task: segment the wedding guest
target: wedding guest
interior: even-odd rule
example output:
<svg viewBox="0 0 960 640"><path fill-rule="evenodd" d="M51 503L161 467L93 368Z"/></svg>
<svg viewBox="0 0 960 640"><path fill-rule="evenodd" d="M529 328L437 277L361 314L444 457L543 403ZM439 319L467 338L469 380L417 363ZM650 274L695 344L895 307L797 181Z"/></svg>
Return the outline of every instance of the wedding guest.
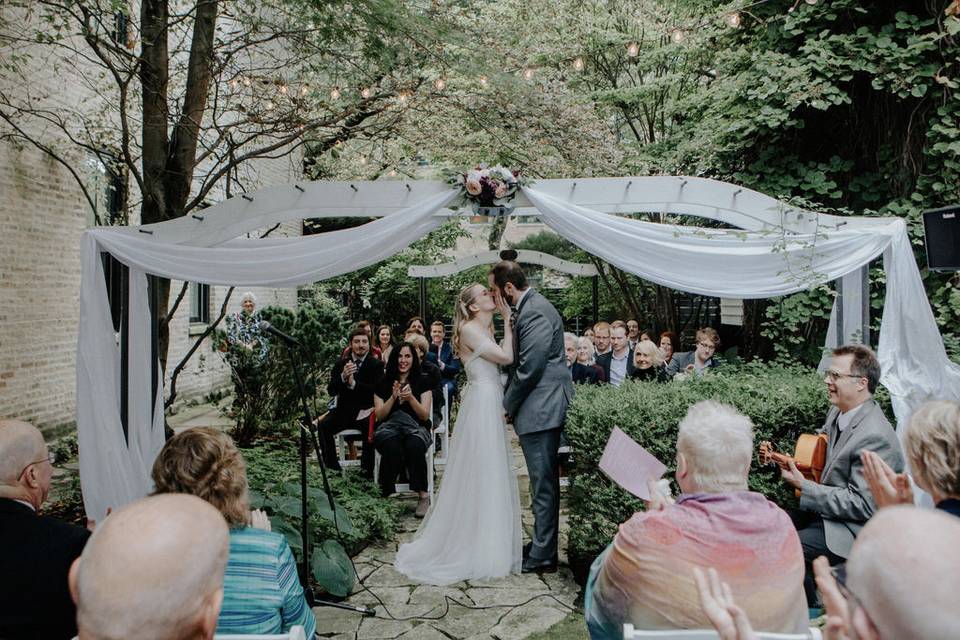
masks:
<svg viewBox="0 0 960 640"><path fill-rule="evenodd" d="M631 349L635 349L637 344L641 338L640 327L638 321L635 319L630 319L626 321L627 336Z"/></svg>
<svg viewBox="0 0 960 640"><path fill-rule="evenodd" d="M807 628L807 610L802 596L803 558L798 536L787 513L761 494L748 490L747 479L753 453L753 426L751 420L729 405L703 400L691 406L679 426L675 478L682 492L675 502L661 496L651 481L652 497L644 510L622 524L611 545L594 561L587 584L584 612L592 639L622 638L623 623L631 623L640 629L700 629L711 623L695 604L698 600L693 568L714 566L758 628L773 632L797 633Z"/></svg>
<svg viewBox="0 0 960 640"><path fill-rule="evenodd" d="M593 345L595 335L592 327L587 327L583 332L582 337L588 338Z"/></svg>
<svg viewBox="0 0 960 640"><path fill-rule="evenodd" d="M634 351L634 369L629 376L630 380L645 381L667 382L669 379L663 366L661 354L659 349L651 340L641 340Z"/></svg>
<svg viewBox="0 0 960 640"><path fill-rule="evenodd" d="M873 351L862 345L846 345L833 350L833 357L824 378L831 406L821 431L827 435L828 441L824 470L819 482L806 479L793 463L781 471L781 478L800 494L798 511L793 514L800 538L806 563L805 590L810 608L817 607L812 563L818 556L826 556L832 566L841 563L848 557L855 538L876 509L870 493L861 456L863 451L872 451L882 457L897 473L903 470L904 458L898 437L873 395L879 383L881 367Z"/></svg>
<svg viewBox="0 0 960 640"><path fill-rule="evenodd" d="M960 404L952 401L930 401L918 408L911 417L904 438L904 451L916 485L929 494L936 508L954 516L960 517ZM864 474L878 508L896 504L914 504L914 498L910 480L905 473L898 474L876 452L865 450L861 453Z"/></svg>
<svg viewBox="0 0 960 640"><path fill-rule="evenodd" d="M360 329L367 333L369 345L369 352L375 359L383 360L382 352L374 339L373 332L373 328L369 321L361 320L354 325L354 329ZM348 338L348 343L341 354L341 358L347 358L349 355L351 350L351 346Z"/></svg>
<svg viewBox="0 0 960 640"><path fill-rule="evenodd" d="M427 471L425 455L432 439L430 419L432 414L432 395L428 380L421 373L420 360L413 344L405 341L395 348L387 365L385 374L374 396L376 418L379 422L374 435L374 445L382 457L379 472L379 483L384 497L395 492L395 483L401 467L406 467L411 489L420 493L415 515L420 518L426 515L430 502L427 487Z"/></svg>
<svg viewBox="0 0 960 640"><path fill-rule="evenodd" d="M720 337L712 327L704 327L697 331L696 337L697 341L695 351L675 353L667 369L667 374L672 378L678 374L693 375L699 376L720 364L714 354L720 345Z"/></svg>
<svg viewBox="0 0 960 640"><path fill-rule="evenodd" d="M461 367L461 363L456 357L450 343L445 340L445 324L440 320L432 322L430 330L431 341L429 351L435 354L442 380L442 385L447 391L447 396L451 404L456 394L457 389L456 379ZM435 406L438 411L440 406Z"/></svg>
<svg viewBox="0 0 960 640"><path fill-rule="evenodd" d="M611 325L604 321L595 324L593 329L594 333L593 339L595 347L595 358L610 352Z"/></svg>
<svg viewBox="0 0 960 640"><path fill-rule="evenodd" d="M231 342L240 346L256 356L257 360L262 360L266 355L269 349L269 342L260 330L260 314L256 310L256 298L254 294L248 291L241 296L241 311L234 313L226 318L226 331L228 338Z"/></svg>
<svg viewBox="0 0 960 640"><path fill-rule="evenodd" d="M577 341L576 361L571 371L573 382L578 383L597 384L605 381L603 369L596 364L594 357L594 346L592 340L586 336L581 336Z"/></svg>
<svg viewBox="0 0 960 640"><path fill-rule="evenodd" d="M393 341L392 330L389 325L381 325L377 331L378 340L377 341L377 346L380 350L381 354L381 360L385 363L388 359L393 347Z"/></svg>
<svg viewBox="0 0 960 640"><path fill-rule="evenodd" d="M676 335L671 331L663 331L660 335L657 343L662 353L664 367L669 367L672 362L675 346L679 345Z"/></svg>
<svg viewBox="0 0 960 640"><path fill-rule="evenodd" d="M67 575L72 562L81 554L90 534L86 529L38 513L49 494L53 472L51 456L39 430L30 423L17 420L0 420L0 562L3 578L0 582L0 638L48 638L52 640L69 639L76 634L76 612L67 587Z"/></svg>
<svg viewBox="0 0 960 640"><path fill-rule="evenodd" d="M168 440L154 462L152 473L156 494L190 494L205 500L219 511L229 528L229 554L223 581L223 601L216 628L219 634L281 634L298 625L305 627L307 638L312 638L316 627L315 617L304 596L293 555L285 537L269 530L269 521L257 513L265 528L250 526L254 520L250 507L245 461L229 435L215 428L199 427L185 430Z"/></svg>
<svg viewBox="0 0 960 640"><path fill-rule="evenodd" d="M634 368L633 355L626 337L626 331L625 326L611 327L610 334L611 351L597 357L597 364L603 369L605 379L614 386L620 386L633 372Z"/></svg>
<svg viewBox="0 0 960 640"><path fill-rule="evenodd" d="M418 316L413 316L408 322L405 330L405 334L413 331L423 335L425 334L425 328L424 321Z"/></svg>
<svg viewBox="0 0 960 640"><path fill-rule="evenodd" d="M363 328L356 326L349 335L349 353L334 364L327 390L331 398L335 398L335 405L317 422L325 465L332 470L340 470L334 437L337 433L349 429L359 430L364 436L363 440L369 443L369 435L374 404L374 392L383 374L383 365L381 361L371 356L369 350L369 336ZM367 477L372 477L374 459L372 446L364 446L361 456L361 467Z"/></svg>
<svg viewBox="0 0 960 640"><path fill-rule="evenodd" d="M443 382L435 351L430 351L430 343L425 336L412 332L406 338L415 348L420 362L421 374L426 380L432 394L433 424L437 424L441 416L440 412L443 405Z"/></svg>
<svg viewBox="0 0 960 640"><path fill-rule="evenodd" d="M81 557L73 563L69 576L69 588L77 607L78 640L111 640L123 638L149 638L153 640L211 640L214 636L223 596L224 568L227 562L228 544L227 526L220 514L209 504L194 496L180 494L147 497L130 504L107 517L91 537Z"/></svg>
<svg viewBox="0 0 960 640"><path fill-rule="evenodd" d="M639 340L646 340L653 341L657 334L651 329L645 329L639 333Z"/></svg>

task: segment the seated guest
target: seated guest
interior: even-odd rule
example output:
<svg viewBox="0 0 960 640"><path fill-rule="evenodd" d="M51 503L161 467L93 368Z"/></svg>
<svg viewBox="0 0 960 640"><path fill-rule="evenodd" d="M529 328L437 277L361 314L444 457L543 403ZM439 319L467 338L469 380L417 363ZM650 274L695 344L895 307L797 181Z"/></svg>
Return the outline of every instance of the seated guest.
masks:
<svg viewBox="0 0 960 640"><path fill-rule="evenodd" d="M785 482L800 491L799 512L794 515L806 564L805 590L810 608L816 607L816 592L812 567L813 559L826 555L831 565L841 563L848 557L855 538L876 508L866 480L861 455L862 451L873 451L899 473L903 470L904 460L898 437L873 396L880 378L880 365L873 351L863 345L849 345L835 349L825 380L831 406L821 431L829 437L824 469L819 483L804 478L794 464L780 472Z"/></svg>
<svg viewBox="0 0 960 640"><path fill-rule="evenodd" d="M185 430L168 440L153 464L152 477L158 494L190 494L203 499L218 510L229 527L229 556L223 581L223 602L216 628L219 634L280 634L297 625L303 626L309 638L313 637L316 624L314 614L305 599L291 550L284 535L252 526L245 462L229 435L213 428L202 427Z"/></svg>
<svg viewBox="0 0 960 640"><path fill-rule="evenodd" d="M633 373L634 368L633 355L626 337L626 330L624 326L611 327L610 334L611 351L597 357L597 364L603 369L605 380L614 386L618 386Z"/></svg>
<svg viewBox="0 0 960 640"><path fill-rule="evenodd" d="M708 619L695 605L698 596L692 568L712 565L730 585L739 603L761 630L794 634L807 628L807 611L802 596L803 558L798 537L786 512L760 494L747 490L747 477L753 455L753 424L731 406L703 400L691 406L679 426L675 477L682 493L672 505L655 491L646 511L637 513L621 525L612 543L592 565L585 598L585 616L592 639L622 638L623 623L631 623L639 629L697 629L709 625Z"/></svg>
<svg viewBox="0 0 960 640"><path fill-rule="evenodd" d="M419 501L414 514L421 519L426 515L430 503L427 488L427 464L425 456L433 437L431 433L432 397L430 382L421 372L420 361L415 346L406 341L395 348L387 365L385 374L374 395L376 419L378 423L374 437L374 445L381 456L379 472L379 483L384 497L394 493L396 480L401 468L406 468L411 489L419 493Z"/></svg>
<svg viewBox="0 0 960 640"><path fill-rule="evenodd" d="M844 567L832 572L825 557L818 558L815 564L817 583L825 603L827 616L822 636L827 640L871 640L909 638L954 638L960 628L960 613L955 604L960 584L960 544L960 524L957 520L936 512L904 506L885 510L870 520L854 543L849 559ZM721 582L716 571L710 568L707 575L695 568L700 594L701 607L723 640L755 640L757 636L746 613L738 606L727 584Z"/></svg>
<svg viewBox="0 0 960 640"><path fill-rule="evenodd" d="M611 325L606 322L599 322L594 325L593 330L593 340L595 347L595 358L610 352Z"/></svg>
<svg viewBox="0 0 960 640"><path fill-rule="evenodd" d="M209 503L190 495L164 495L144 498L108 516L91 537L82 554L71 566L68 586L77 606L78 640L110 640L141 638L156 640L211 640L214 636L224 594L224 573L228 552L228 530L223 518Z"/></svg>
<svg viewBox="0 0 960 640"><path fill-rule="evenodd" d="M636 345L642 338L638 321L635 319L630 319L626 321L627 336L631 349L635 349Z"/></svg>
<svg viewBox="0 0 960 640"><path fill-rule="evenodd" d="M960 404L950 401L931 401L923 405L912 414L904 439L904 448L909 468L918 487L930 495L936 508L960 518ZM861 454L865 476L876 504L878 508L896 504L913 504L914 500L910 480L905 473L897 474L878 454L865 449Z"/></svg>
<svg viewBox="0 0 960 640"><path fill-rule="evenodd" d="M670 381L662 364L661 354L659 349L651 340L641 340L634 351L634 369L628 377L633 380L665 382Z"/></svg>
<svg viewBox="0 0 960 640"><path fill-rule="evenodd" d="M412 331L420 334L425 336L425 328L424 321L418 316L413 316L408 322L405 330L405 334L409 333Z"/></svg>
<svg viewBox="0 0 960 640"><path fill-rule="evenodd" d="M373 335L373 328L369 321L361 320L356 324L354 328L362 329L366 332L370 346L369 351L374 358L383 360L382 352L378 345L374 340ZM348 343L341 354L341 358L347 358L351 350L351 345Z"/></svg>
<svg viewBox="0 0 960 640"><path fill-rule="evenodd" d="M436 359L436 352L429 351L430 343L425 336L413 332L407 335L407 340L415 347L420 362L421 374L427 381L432 392L433 424L437 424L443 404L443 389L441 371Z"/></svg>
<svg viewBox="0 0 960 640"><path fill-rule="evenodd" d="M374 399L374 391L383 374L383 363L369 354L369 337L364 329L358 326L351 331L349 338L350 352L334 365L327 389L329 396L336 399L333 407L318 422L324 460L327 468L340 470L334 439L334 435L346 429L357 429L364 435L364 441L368 442ZM364 446L361 465L368 477L372 477L373 465L373 447Z"/></svg>
<svg viewBox="0 0 960 640"><path fill-rule="evenodd" d="M720 363L715 357L715 353L720 344L719 336L714 328L707 327L699 329L696 334L697 342L695 351L676 353L674 354L667 368L667 374L672 378L678 374L695 375L699 376L711 369L717 367Z"/></svg>
<svg viewBox="0 0 960 640"><path fill-rule="evenodd" d="M456 394L456 378L460 371L461 364L455 356L451 344L445 340L445 327L442 321L436 321L431 324L430 332L431 340L429 351L435 355L440 371L443 385L446 389L448 397L451 403Z"/></svg>
<svg viewBox="0 0 960 640"><path fill-rule="evenodd" d="M390 352L392 351L393 345L392 328L388 325L381 325L377 331L378 340L377 341L377 346L381 352L381 361L386 362L389 358Z"/></svg>
<svg viewBox="0 0 960 640"><path fill-rule="evenodd" d="M28 423L16 420L0 420L0 559L3 578L0 582L0 638L29 638L70 639L76 634L76 612L67 587L67 574L73 561L80 555L89 536L88 530L37 513L49 495L53 470L49 452L40 431Z"/></svg>
<svg viewBox="0 0 960 640"><path fill-rule="evenodd" d="M574 383L578 383L597 384L605 381L603 369L597 365L594 359L594 346L592 341L588 336L584 336L577 339L576 361L571 370L572 377Z"/></svg>
<svg viewBox="0 0 960 640"><path fill-rule="evenodd" d="M674 347L679 344L676 335L670 331L666 331L660 334L659 339L657 343L661 351L664 368L669 367L672 361L674 353Z"/></svg>
<svg viewBox="0 0 960 640"><path fill-rule="evenodd" d="M583 332L582 337L587 337L591 342L592 345L594 341L594 332L592 327L587 327Z"/></svg>
<svg viewBox="0 0 960 640"><path fill-rule="evenodd" d="M577 337L572 332L564 332L564 343L566 363L569 369L576 363L577 347Z"/></svg>

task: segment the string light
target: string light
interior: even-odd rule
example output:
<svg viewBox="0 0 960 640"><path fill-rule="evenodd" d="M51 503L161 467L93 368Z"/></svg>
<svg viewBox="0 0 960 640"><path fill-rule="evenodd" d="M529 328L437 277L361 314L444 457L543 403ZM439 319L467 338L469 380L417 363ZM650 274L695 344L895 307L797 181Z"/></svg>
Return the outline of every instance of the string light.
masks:
<svg viewBox="0 0 960 640"><path fill-rule="evenodd" d="M251 81L249 78L245 77L244 76L243 81L244 86L249 87L251 86Z"/></svg>
<svg viewBox="0 0 960 640"><path fill-rule="evenodd" d="M486 75L481 75L479 78L479 82L482 87L487 87L488 83L488 79Z"/></svg>
<svg viewBox="0 0 960 640"><path fill-rule="evenodd" d="M334 87L330 92L330 96L332 100L339 100L341 97L341 93L338 88Z"/></svg>
<svg viewBox="0 0 960 640"><path fill-rule="evenodd" d="M361 94L362 98L367 99L371 98L372 92L370 88L365 88L361 90Z"/></svg>
<svg viewBox="0 0 960 640"><path fill-rule="evenodd" d="M288 89L287 85L283 84L281 84L279 88L279 92L283 95L287 95L288 91Z"/></svg>
<svg viewBox="0 0 960 640"><path fill-rule="evenodd" d="M231 80L230 79L229 85L232 89L236 90L238 87L238 81L235 79Z"/></svg>
<svg viewBox="0 0 960 640"><path fill-rule="evenodd" d="M398 94L398 99L400 103L405 104L406 104L410 97L410 93L407 91L403 91Z"/></svg>
<svg viewBox="0 0 960 640"><path fill-rule="evenodd" d="M734 12L726 15L726 21L729 26L734 28L738 28L741 24L741 16L738 12Z"/></svg>
<svg viewBox="0 0 960 640"><path fill-rule="evenodd" d="M446 86L446 82L444 78L437 78L434 83L434 88L435 86L436 90L440 91L444 90Z"/></svg>
<svg viewBox="0 0 960 640"><path fill-rule="evenodd" d="M270 111L271 110L274 108L274 103L271 101L267 101L265 105L266 110Z"/></svg>
<svg viewBox="0 0 960 640"><path fill-rule="evenodd" d="M301 88L300 92L302 96L306 96L308 94L309 90L309 86L304 84Z"/></svg>
<svg viewBox="0 0 960 640"><path fill-rule="evenodd" d="M584 61L580 56L574 59L572 64L575 71L583 71L585 66Z"/></svg>
<svg viewBox="0 0 960 640"><path fill-rule="evenodd" d="M391 170L388 175L390 176L388 177L396 177L397 175L397 174L396 170L392 169Z"/></svg>
<svg viewBox="0 0 960 640"><path fill-rule="evenodd" d="M361 155L359 159L360 164L362 165L366 165L367 163L367 158L365 155Z"/></svg>
<svg viewBox="0 0 960 640"><path fill-rule="evenodd" d="M673 42L678 43L682 42L684 40L685 34L683 30L678 28L673 30L672 37Z"/></svg>
<svg viewBox="0 0 960 640"><path fill-rule="evenodd" d="M635 42L630 42L627 46L627 55L630 57L636 57L639 53L639 45Z"/></svg>
<svg viewBox="0 0 960 640"><path fill-rule="evenodd" d="M525 68L522 73L524 79L527 80L532 80L534 75L534 72L532 68Z"/></svg>

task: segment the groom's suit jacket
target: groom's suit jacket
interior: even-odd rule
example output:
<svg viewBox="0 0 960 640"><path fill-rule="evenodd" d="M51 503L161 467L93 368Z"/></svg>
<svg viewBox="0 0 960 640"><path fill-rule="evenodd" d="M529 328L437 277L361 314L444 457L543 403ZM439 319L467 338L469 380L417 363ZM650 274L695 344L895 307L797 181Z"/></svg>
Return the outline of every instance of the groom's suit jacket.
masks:
<svg viewBox="0 0 960 640"><path fill-rule="evenodd" d="M521 301L515 315L515 360L508 372L507 385L504 392L504 408L511 418L518 436L563 427L567 407L573 396L572 378L565 357L562 319L551 303L534 290L529 290Z"/></svg>
<svg viewBox="0 0 960 640"><path fill-rule="evenodd" d="M876 401L872 399L864 403L843 432L839 432L837 422L839 411L836 407L831 407L824 425L820 431L828 435L828 443L825 464L819 484L809 480L803 480L799 505L800 509L817 513L823 518L826 547L835 554L844 558L848 556L855 538L875 510L875 504L863 473L863 467L860 455L863 450L874 451L898 473L903 471L904 459L898 436Z"/></svg>

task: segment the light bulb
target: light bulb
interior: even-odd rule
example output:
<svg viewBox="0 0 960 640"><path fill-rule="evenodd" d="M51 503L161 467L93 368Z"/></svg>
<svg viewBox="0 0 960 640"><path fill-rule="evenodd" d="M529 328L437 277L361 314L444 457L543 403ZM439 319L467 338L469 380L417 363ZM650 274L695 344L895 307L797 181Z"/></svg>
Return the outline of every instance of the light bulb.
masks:
<svg viewBox="0 0 960 640"><path fill-rule="evenodd" d="M817 2L817 0L805 0L808 5L815 5Z"/></svg>
<svg viewBox="0 0 960 640"><path fill-rule="evenodd" d="M630 57L636 57L639 53L639 45L635 42L630 42L627 46L627 55Z"/></svg>
<svg viewBox="0 0 960 640"><path fill-rule="evenodd" d="M267 101L265 105L266 110L270 111L271 110L274 108L274 103L271 101Z"/></svg>
<svg viewBox="0 0 960 640"><path fill-rule="evenodd" d="M391 170L388 175L390 176L388 177L396 177L397 175L397 174L396 170Z"/></svg>
<svg viewBox="0 0 960 640"><path fill-rule="evenodd" d="M410 97L410 96L409 92L405 91L403 91L398 94L398 99L400 103L406 104Z"/></svg>
<svg viewBox="0 0 960 640"><path fill-rule="evenodd" d="M523 75L524 79L528 80L532 80L533 76L534 76L534 72L532 68L528 68L524 69L522 76Z"/></svg>
<svg viewBox="0 0 960 640"><path fill-rule="evenodd" d="M366 165L367 163L367 158L365 155L361 155L359 160L361 165Z"/></svg>
<svg viewBox="0 0 960 640"><path fill-rule="evenodd" d="M249 78L245 77L244 76L243 81L244 86L249 87L251 86L251 81Z"/></svg>
<svg viewBox="0 0 960 640"><path fill-rule="evenodd" d="M288 93L288 89L287 85L286 85L281 84L279 88L279 92L283 95L285 95Z"/></svg>
<svg viewBox="0 0 960 640"><path fill-rule="evenodd" d="M308 85L305 85L301 87L301 91L300 92L302 96L306 96L308 93L309 89Z"/></svg>
<svg viewBox="0 0 960 640"><path fill-rule="evenodd" d="M575 71L583 71L585 66L584 61L581 57L576 57L573 62L573 67Z"/></svg>
<svg viewBox="0 0 960 640"><path fill-rule="evenodd" d="M434 85L436 89L436 90L441 91L445 89L446 85L446 81L442 78L439 78L435 80Z"/></svg>
<svg viewBox="0 0 960 640"><path fill-rule="evenodd" d="M676 43L683 41L685 34L682 29L674 29L672 36L673 41Z"/></svg>
<svg viewBox="0 0 960 640"><path fill-rule="evenodd" d="M739 27L741 24L741 15L736 12L726 15L726 21L729 26L735 28Z"/></svg>
<svg viewBox="0 0 960 640"><path fill-rule="evenodd" d="M331 90L330 95L331 99L334 100L339 100L341 96L339 89L335 87Z"/></svg>
<svg viewBox="0 0 960 640"><path fill-rule="evenodd" d="M488 80L487 76L483 75L479 77L479 82L482 87L486 87L488 84Z"/></svg>
<svg viewBox="0 0 960 640"><path fill-rule="evenodd" d="M364 88L361 92L361 96L365 99L367 99L371 97L372 93L370 88Z"/></svg>

